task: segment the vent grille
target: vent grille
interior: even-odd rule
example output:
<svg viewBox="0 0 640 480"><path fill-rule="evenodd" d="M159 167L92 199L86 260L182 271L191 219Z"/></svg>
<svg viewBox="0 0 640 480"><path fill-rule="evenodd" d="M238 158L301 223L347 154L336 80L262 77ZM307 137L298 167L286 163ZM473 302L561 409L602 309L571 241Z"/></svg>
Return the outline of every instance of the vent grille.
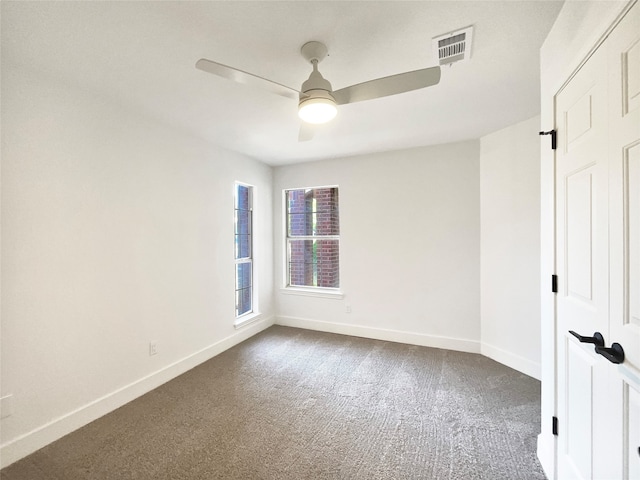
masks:
<svg viewBox="0 0 640 480"><path fill-rule="evenodd" d="M435 51L435 56L437 56L439 65L449 65L455 62L464 61L470 59L471 48L471 44L473 33L473 27L471 26L464 29L449 33L433 38L433 47Z"/></svg>

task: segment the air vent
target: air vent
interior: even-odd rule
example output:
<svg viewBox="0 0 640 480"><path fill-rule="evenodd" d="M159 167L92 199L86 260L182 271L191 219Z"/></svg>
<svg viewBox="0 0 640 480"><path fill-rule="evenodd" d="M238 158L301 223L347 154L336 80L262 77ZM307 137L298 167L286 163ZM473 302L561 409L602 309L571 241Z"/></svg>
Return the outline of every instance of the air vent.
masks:
<svg viewBox="0 0 640 480"><path fill-rule="evenodd" d="M434 54L438 59L439 65L449 65L456 62L469 60L471 53L471 48L473 33L473 26L468 27L433 38L433 44Z"/></svg>

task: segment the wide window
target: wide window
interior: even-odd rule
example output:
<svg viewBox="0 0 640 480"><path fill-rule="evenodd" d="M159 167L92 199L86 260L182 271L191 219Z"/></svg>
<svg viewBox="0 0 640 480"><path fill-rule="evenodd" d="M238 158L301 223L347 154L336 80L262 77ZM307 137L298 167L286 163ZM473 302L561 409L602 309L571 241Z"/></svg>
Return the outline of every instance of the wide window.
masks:
<svg viewBox="0 0 640 480"><path fill-rule="evenodd" d="M236 182L235 189L235 300L236 318L253 312L253 218L252 213L253 187Z"/></svg>
<svg viewBox="0 0 640 480"><path fill-rule="evenodd" d="M338 187L317 187L285 190L286 220L287 274L287 287L307 287L336 289L340 287L339 270L339 214Z"/></svg>

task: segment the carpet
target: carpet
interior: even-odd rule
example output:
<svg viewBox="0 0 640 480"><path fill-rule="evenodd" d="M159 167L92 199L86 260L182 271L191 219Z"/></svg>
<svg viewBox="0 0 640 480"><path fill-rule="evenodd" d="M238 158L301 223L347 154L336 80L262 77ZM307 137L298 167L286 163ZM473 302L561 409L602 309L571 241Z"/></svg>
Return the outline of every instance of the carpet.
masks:
<svg viewBox="0 0 640 480"><path fill-rule="evenodd" d="M532 480L545 478L536 457L536 439L540 423L540 382L481 355L274 326L158 388L0 471L1 480L250 479L347 479Z"/></svg>

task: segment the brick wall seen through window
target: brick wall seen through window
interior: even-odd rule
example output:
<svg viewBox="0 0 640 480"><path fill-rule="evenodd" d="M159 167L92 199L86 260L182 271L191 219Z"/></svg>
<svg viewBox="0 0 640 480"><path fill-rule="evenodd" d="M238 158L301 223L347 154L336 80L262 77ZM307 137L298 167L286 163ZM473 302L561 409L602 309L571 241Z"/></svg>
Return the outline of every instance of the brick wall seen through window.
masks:
<svg viewBox="0 0 640 480"><path fill-rule="evenodd" d="M287 286L338 288L340 284L339 273L339 199L337 187L319 187L315 188L297 189L285 191L287 227Z"/></svg>

